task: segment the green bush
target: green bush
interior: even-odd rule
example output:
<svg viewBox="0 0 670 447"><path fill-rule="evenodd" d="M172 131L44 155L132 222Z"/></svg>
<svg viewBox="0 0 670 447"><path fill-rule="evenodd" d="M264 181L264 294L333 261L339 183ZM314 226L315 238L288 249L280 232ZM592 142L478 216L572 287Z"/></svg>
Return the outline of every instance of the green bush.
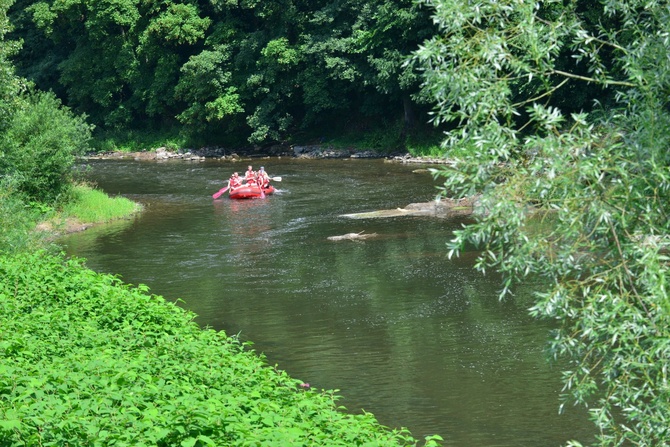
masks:
<svg viewBox="0 0 670 447"><path fill-rule="evenodd" d="M74 116L52 93L35 92L28 96L24 106L14 111L12 118L6 131L0 134L0 142L3 153L0 159L0 176L13 178L18 190L31 200L51 204L66 196L70 188L73 173L72 169L76 155L83 153L87 146L91 132L91 126L85 123L85 117Z"/></svg>
<svg viewBox="0 0 670 447"><path fill-rule="evenodd" d="M36 222L42 213L40 207L26 203L15 191L9 180L0 180L0 229L0 254L5 253L13 253L37 247L40 241L40 235L33 231Z"/></svg>
<svg viewBox="0 0 670 447"><path fill-rule="evenodd" d="M390 431L378 424L371 414L351 415L337 411L333 392L315 392L300 386L301 382L266 364L262 358L222 332L200 329L193 321L194 315L147 292L147 288L126 286L115 276L99 274L84 268L81 261L35 253L0 258L0 349L0 445L27 446L87 445L92 446L285 446L289 445L376 446L417 445L407 431ZM437 436L426 445L436 445Z"/></svg>

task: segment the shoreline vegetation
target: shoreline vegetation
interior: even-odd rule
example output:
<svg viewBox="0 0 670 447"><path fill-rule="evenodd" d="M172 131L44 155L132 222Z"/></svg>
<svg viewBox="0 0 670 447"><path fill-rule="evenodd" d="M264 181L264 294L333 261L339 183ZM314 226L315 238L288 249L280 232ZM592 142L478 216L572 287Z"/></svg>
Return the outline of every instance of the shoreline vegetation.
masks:
<svg viewBox="0 0 670 447"><path fill-rule="evenodd" d="M0 445L179 445L186 447L213 445L411 445L417 441L378 425L371 415L349 416L337 412L335 395L308 390L260 361L226 354L217 347L235 343L222 334L200 329L139 286L135 288L86 269L81 262L46 253L34 224L69 199L74 162L94 145L100 151L164 147L168 153L194 145L254 146L239 157L268 156L266 144L289 141L327 146L403 150L394 156L458 157L458 170L441 170L441 194L463 199L481 193L479 203L487 214L456 231L445 249L449 257L474 249L481 250L474 267L501 273L501 299L529 278L542 285L529 312L533 318L557 322L547 352L566 362L559 404L588 407L598 446L669 446L670 307L668 257L652 240L670 235L670 157L669 71L666 44L659 38L670 34L667 3L620 0L591 2L501 2L484 0L472 6L456 0L416 2L287 2L221 2L157 5L152 2L120 2L116 9L100 1L52 2L0 0L0 253ZM544 212L537 226L528 208ZM430 447L441 438L427 438Z"/></svg>
<svg viewBox="0 0 670 447"><path fill-rule="evenodd" d="M390 429L379 424L371 413L349 414L338 407L336 391L314 390L307 384L268 364L263 356L222 331L199 327L193 320L195 315L149 292L147 287L126 285L115 276L93 272L80 260L36 251L9 257L0 257L0 272L4 280L0 283L0 321L4 330L0 341L2 357L11 361L0 364L0 442L12 445L174 445L191 446L242 445L415 446L417 442L406 429ZM426 437L424 446L437 446L440 436Z"/></svg>
<svg viewBox="0 0 670 447"><path fill-rule="evenodd" d="M52 240L63 234L67 234L82 231L97 225L125 219L129 219L142 211L143 206L122 196L112 197L103 192L85 184L74 185L73 193L73 200L67 203L58 211L36 225L36 231L47 233L47 240Z"/></svg>

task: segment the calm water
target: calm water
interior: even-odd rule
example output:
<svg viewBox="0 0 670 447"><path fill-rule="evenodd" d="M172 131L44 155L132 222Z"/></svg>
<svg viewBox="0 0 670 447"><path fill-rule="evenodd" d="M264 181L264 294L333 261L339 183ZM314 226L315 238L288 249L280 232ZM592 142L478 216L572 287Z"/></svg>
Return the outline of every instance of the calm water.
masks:
<svg viewBox="0 0 670 447"><path fill-rule="evenodd" d="M88 177L110 194L121 194L146 205L145 212L133 220L99 227L61 239L68 253L87 258L90 268L121 275L126 282L147 284L155 292L199 314L198 322L254 342L254 349L265 354L269 362L317 388L340 389L341 403L353 412L364 410L374 413L383 425L409 428L417 439L429 434L441 434L447 446L557 446L572 438L589 442L592 429L583 410L571 409L559 416L560 367L547 364L544 351L550 324L535 321L526 314L532 298L529 290L519 290L515 298L501 303L497 300L498 276L475 273L472 267L476 253L470 252L453 261L446 258L445 243L462 222L427 218L348 219L341 214L399 207L435 198L434 180L427 174L411 173L416 168L374 160L333 160L313 161L269 159L261 161L270 175L283 177L278 193L263 200L239 201L210 199L235 168L242 172L246 166L222 163L91 161ZM351 232L377 233L378 237L360 242L328 242L327 237Z"/></svg>

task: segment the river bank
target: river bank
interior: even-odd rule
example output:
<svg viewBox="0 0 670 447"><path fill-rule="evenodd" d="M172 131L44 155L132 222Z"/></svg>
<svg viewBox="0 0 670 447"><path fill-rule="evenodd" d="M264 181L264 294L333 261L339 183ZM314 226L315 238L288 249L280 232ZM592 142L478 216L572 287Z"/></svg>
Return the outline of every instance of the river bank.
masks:
<svg viewBox="0 0 670 447"><path fill-rule="evenodd" d="M14 298L0 301L0 323L4 329L2 355L9 365L0 371L0 416L0 444L17 445L245 445L251 441L263 445L363 445L416 446L418 442L405 430L390 430L380 425L372 414L354 415L336 409L334 392L313 390L310 385L268 365L264 358L224 332L201 328L193 322L194 315L148 292L147 287L124 285L116 276L96 273L85 267L81 261L39 252L0 257L0 269L4 279L0 284L0 295ZM425 446L436 446L441 437L426 438Z"/></svg>
<svg viewBox="0 0 670 447"><path fill-rule="evenodd" d="M217 159L222 161L239 162L261 158L286 157L305 159L384 159L389 162L427 164L454 164L453 160L444 157L416 157L406 152L393 151L389 152L382 152L352 148L339 148L327 145L278 145L264 148L250 148L239 150L232 150L221 147L205 147L197 149L169 149L165 147L160 147L155 149L131 152L119 151L92 153L87 154L85 158L89 159L118 160L158 161L179 160L194 162L204 161L208 159Z"/></svg>
<svg viewBox="0 0 670 447"><path fill-rule="evenodd" d="M51 241L65 234L69 234L83 231L97 225L111 222L116 220L129 219L142 211L142 205L120 196L112 197L101 191L86 185L78 184L73 187L72 199L55 212L36 224L35 231L42 233L47 241Z"/></svg>

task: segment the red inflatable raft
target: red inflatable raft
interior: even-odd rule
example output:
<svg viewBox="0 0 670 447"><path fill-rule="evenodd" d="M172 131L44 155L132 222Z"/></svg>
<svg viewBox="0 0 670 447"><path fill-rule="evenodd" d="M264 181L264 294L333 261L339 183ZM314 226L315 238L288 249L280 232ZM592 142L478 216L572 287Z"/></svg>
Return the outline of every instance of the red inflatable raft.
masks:
<svg viewBox="0 0 670 447"><path fill-rule="evenodd" d="M263 193L261 192L261 188L256 185L250 186L245 185L235 188L229 191L229 197L232 199L247 199L260 198L264 195L269 195L273 193L275 189L272 185L268 186L269 187L263 189Z"/></svg>

